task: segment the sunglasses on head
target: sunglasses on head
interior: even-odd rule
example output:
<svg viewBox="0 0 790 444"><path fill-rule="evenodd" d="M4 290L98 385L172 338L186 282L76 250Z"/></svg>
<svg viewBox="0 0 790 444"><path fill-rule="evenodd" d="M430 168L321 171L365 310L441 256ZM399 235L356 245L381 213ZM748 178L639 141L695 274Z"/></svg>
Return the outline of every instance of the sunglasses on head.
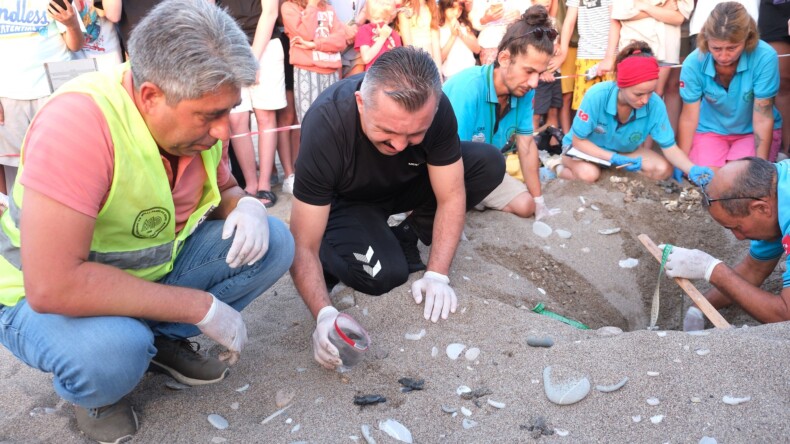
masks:
<svg viewBox="0 0 790 444"><path fill-rule="evenodd" d="M700 191L702 196L702 205L707 208L711 206L711 204L718 201L722 201L743 199L747 199L760 201L765 202L765 200L761 198L757 197L749 197L745 196L741 197L728 197L711 199L706 192L704 187L700 187Z"/></svg>
<svg viewBox="0 0 790 444"><path fill-rule="evenodd" d="M544 36L553 41L557 37L558 33L556 29L550 28L536 28L519 36L513 37L507 40L505 44L501 47L507 47L507 45L516 40L530 36L534 36L535 38L539 40L544 38Z"/></svg>

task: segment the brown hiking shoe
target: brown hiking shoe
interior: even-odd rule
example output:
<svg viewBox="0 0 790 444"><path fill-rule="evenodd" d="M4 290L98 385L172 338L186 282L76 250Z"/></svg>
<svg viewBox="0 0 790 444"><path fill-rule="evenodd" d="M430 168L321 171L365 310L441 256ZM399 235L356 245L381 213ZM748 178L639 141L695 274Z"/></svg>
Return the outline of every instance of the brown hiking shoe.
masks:
<svg viewBox="0 0 790 444"><path fill-rule="evenodd" d="M86 409L75 405L75 412L78 428L88 437L101 443L108 443L115 444L132 438L138 428L137 416L127 399L123 398L114 404L98 408Z"/></svg>
<svg viewBox="0 0 790 444"><path fill-rule="evenodd" d="M163 336L156 336L154 342L157 352L151 362L151 366L153 370L168 374L179 382L190 386L211 384L224 379L229 372L228 365L216 358L206 356L199 352L199 343L184 340L170 339Z"/></svg>

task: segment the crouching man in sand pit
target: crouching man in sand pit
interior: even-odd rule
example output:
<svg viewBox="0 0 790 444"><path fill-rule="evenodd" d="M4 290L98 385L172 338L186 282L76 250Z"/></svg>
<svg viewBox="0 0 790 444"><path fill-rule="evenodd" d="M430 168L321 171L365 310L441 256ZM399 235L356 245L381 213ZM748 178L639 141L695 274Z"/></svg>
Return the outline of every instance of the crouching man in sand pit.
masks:
<svg viewBox="0 0 790 444"><path fill-rule="evenodd" d="M790 160L774 164L756 157L749 157L744 159L730 162L720 169L707 186L702 189L703 203L714 220L734 234L738 240L748 239L752 241L748 255L733 268L702 251L673 247L665 266L666 274L671 277L708 280L714 287L705 296L716 309L736 303L757 320L766 323L790 320L790 266L783 274L783 290L778 296L758 288L774 270L782 255L790 253ZM705 324L702 313L697 307L690 307L684 321L684 330L701 330Z"/></svg>
<svg viewBox="0 0 790 444"><path fill-rule="evenodd" d="M103 442L117 442L136 433L137 418L126 397L151 367L191 386L221 381L238 358L247 340L246 326L239 312L283 275L293 260L293 239L284 224L268 216L262 203L244 193L231 176L221 140L229 137L229 111L240 102L240 89L255 82L258 65L243 33L226 13L205 1L171 0L159 4L133 31L128 50L132 61L107 74L84 75L63 86L37 114L25 138L18 176L9 207L0 220L0 342L26 364L52 374L56 394L75 405L76 424L88 437ZM218 359L200 354L187 339L202 333L226 349Z"/></svg>
<svg viewBox="0 0 790 444"><path fill-rule="evenodd" d="M328 334L339 312L330 303L328 290L339 281L363 293L381 295L406 282L410 273L425 270L417 245L418 240L432 246L426 273L411 286L414 300L420 304L425 296L424 317L435 322L456 310L457 300L448 277L450 266L463 229L466 211L478 203L501 182L505 170L502 155L490 145L459 141L455 116L448 100L443 94L438 70L428 53L409 47L400 47L384 53L366 73L341 80L323 92L312 105L303 122L299 157L297 161L291 222L296 248L294 263L291 271L296 287L317 321L313 337L314 358L324 367L333 368L341 364L337 349L329 341ZM412 211L401 224L391 229L386 225L389 214Z"/></svg>

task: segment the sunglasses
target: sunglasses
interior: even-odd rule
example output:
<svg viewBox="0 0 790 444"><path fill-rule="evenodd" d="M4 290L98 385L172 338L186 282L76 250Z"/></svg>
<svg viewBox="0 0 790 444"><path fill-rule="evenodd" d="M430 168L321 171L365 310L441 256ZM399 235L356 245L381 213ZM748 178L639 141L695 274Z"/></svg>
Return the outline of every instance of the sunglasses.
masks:
<svg viewBox="0 0 790 444"><path fill-rule="evenodd" d="M557 37L558 33L556 29L550 28L536 28L519 36L513 37L507 40L505 44L501 46L504 48L512 42L516 40L530 36L534 36L535 38L539 40L544 38L544 36L553 41Z"/></svg>
<svg viewBox="0 0 790 444"><path fill-rule="evenodd" d="M744 199L748 199L760 201L765 202L765 200L761 198L757 197L728 197L711 199L707 194L704 187L700 187L700 191L702 196L702 205L707 208L711 206L711 204L718 201L722 201Z"/></svg>

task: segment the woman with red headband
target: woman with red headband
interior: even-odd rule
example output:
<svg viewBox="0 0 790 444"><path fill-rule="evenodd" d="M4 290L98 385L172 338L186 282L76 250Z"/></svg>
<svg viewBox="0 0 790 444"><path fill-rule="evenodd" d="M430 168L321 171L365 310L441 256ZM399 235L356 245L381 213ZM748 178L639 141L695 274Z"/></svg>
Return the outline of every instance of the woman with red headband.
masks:
<svg viewBox="0 0 790 444"><path fill-rule="evenodd" d="M563 140L566 153L556 171L558 176L565 179L594 182L600 177L600 164L610 164L630 172L640 172L649 178L659 180L668 178L672 174L674 166L688 174L692 181L700 185L706 184L713 174L710 168L695 166L677 146L664 103L655 92L659 74L658 64L649 46L643 42L633 42L624 48L616 58L616 82L610 81L594 85L584 97L573 122L571 129ZM663 156L648 147L640 147L649 135L661 147ZM582 154L573 157L566 151L571 147ZM581 160L585 155L604 162L594 162Z"/></svg>

